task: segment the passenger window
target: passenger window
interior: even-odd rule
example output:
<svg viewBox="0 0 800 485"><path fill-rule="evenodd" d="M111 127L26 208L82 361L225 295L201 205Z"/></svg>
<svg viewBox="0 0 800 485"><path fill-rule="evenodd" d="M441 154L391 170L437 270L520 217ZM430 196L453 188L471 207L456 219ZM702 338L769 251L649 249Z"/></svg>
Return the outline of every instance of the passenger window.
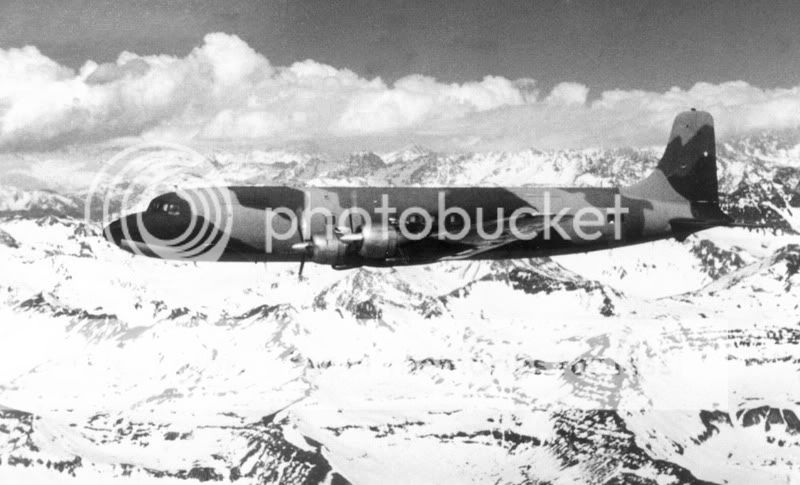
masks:
<svg viewBox="0 0 800 485"><path fill-rule="evenodd" d="M465 221L461 215L450 214L445 221L445 226L450 229L459 229L465 226Z"/></svg>
<svg viewBox="0 0 800 485"><path fill-rule="evenodd" d="M417 234L421 232L424 228L424 223L419 215L415 214L410 214L405 220L406 229L412 234Z"/></svg>

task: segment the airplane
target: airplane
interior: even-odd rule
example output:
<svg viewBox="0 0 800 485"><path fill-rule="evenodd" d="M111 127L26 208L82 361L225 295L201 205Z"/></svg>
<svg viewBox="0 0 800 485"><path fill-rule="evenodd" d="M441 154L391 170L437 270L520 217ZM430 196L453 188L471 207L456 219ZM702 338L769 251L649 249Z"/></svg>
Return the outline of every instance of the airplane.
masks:
<svg viewBox="0 0 800 485"><path fill-rule="evenodd" d="M191 260L268 262L299 262L301 279L306 260L338 269L428 264L443 261L530 258L607 249L669 238L681 240L698 231L719 226L738 226L720 207L713 118L709 113L692 109L676 116L664 154L651 174L634 185L612 188L489 187L341 187L235 186L177 190L154 197L145 211L122 216L103 229L107 240L134 254L168 259Z"/></svg>

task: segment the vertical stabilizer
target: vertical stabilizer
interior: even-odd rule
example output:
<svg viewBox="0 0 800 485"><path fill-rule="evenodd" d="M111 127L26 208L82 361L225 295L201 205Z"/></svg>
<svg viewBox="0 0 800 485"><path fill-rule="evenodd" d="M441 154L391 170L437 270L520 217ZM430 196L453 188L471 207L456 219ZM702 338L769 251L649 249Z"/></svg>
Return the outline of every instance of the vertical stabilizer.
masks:
<svg viewBox="0 0 800 485"><path fill-rule="evenodd" d="M673 230L684 237L692 232L710 227L733 224L731 218L722 212L719 206L719 188L717 174L714 124L712 116L708 112L692 110L680 113L674 120L666 149L655 170L647 178L625 190L626 195L639 199L669 203L672 211L686 203L688 214L681 214L679 209L669 221Z"/></svg>
<svg viewBox="0 0 800 485"><path fill-rule="evenodd" d="M714 125L712 116L707 112L691 110L680 114L675 118L666 149L657 167L664 175L674 191L686 200L702 204L718 204L718 186L715 143Z"/></svg>
<svg viewBox="0 0 800 485"><path fill-rule="evenodd" d="M627 193L637 198L676 202L689 202L696 217L716 219L726 217L719 208L719 192L717 174L714 124L712 116L708 112L692 110L680 113L674 120L666 149L655 170L645 179L627 189Z"/></svg>

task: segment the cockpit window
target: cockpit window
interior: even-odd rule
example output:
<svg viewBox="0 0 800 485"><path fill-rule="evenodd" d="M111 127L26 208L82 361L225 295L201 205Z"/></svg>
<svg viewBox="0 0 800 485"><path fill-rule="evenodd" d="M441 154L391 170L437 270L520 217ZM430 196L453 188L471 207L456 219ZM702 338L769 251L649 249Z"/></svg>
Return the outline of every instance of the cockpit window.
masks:
<svg viewBox="0 0 800 485"><path fill-rule="evenodd" d="M167 203L169 204L165 204L164 209L169 215L180 215L180 208L178 204L177 204Z"/></svg>
<svg viewBox="0 0 800 485"><path fill-rule="evenodd" d="M161 200L155 200L150 203L148 207L147 212L154 213L165 213L172 216L178 216L182 215L184 202L183 204L176 202Z"/></svg>

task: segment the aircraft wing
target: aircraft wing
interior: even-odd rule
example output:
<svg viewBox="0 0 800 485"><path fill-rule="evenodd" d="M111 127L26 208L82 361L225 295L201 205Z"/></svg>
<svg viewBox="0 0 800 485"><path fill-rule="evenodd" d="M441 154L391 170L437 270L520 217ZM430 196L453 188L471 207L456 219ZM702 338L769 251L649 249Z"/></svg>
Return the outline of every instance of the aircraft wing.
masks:
<svg viewBox="0 0 800 485"><path fill-rule="evenodd" d="M499 219L484 224L482 232L492 236L498 231L498 227L502 226L502 231L498 237L484 238L475 228L463 238L455 241L462 245L467 244L473 246L454 254L440 258L441 261L446 261L466 259L494 250L520 240L531 240L544 230L549 221L556 217L555 215L535 214L526 214L516 219L517 236L511 230L510 218ZM562 224L572 219L570 215L557 216L558 224Z"/></svg>

